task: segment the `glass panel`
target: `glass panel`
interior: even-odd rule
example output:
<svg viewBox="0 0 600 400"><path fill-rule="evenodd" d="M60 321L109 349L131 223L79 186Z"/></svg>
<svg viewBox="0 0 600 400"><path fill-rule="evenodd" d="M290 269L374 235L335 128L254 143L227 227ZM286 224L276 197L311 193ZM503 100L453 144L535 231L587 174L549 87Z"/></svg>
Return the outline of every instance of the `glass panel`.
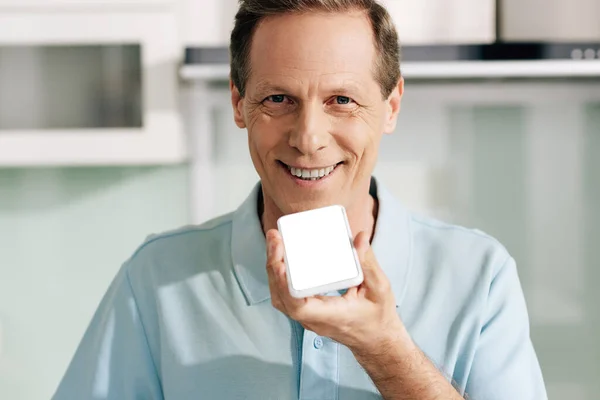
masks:
<svg viewBox="0 0 600 400"><path fill-rule="evenodd" d="M0 46L0 130L102 128L130 128L142 126L142 79L141 50L139 45L108 45L64 46Z"/></svg>
<svg viewBox="0 0 600 400"><path fill-rule="evenodd" d="M586 81L421 83L412 81L407 85L397 132L384 136L375 173L395 196L411 209L466 226L479 228L498 238L516 259L530 314L531 334L544 372L550 399L592 400L600 390L600 309L598 247L600 234L600 79ZM233 124L226 89L217 89L223 99L215 112L214 153L213 165L216 176L214 215L231 210L244 199L257 178L247 152L246 135Z"/></svg>
<svg viewBox="0 0 600 400"><path fill-rule="evenodd" d="M216 196L214 214L218 215L226 213L237 208L247 196L259 179L251 160L248 150L246 130L239 129L235 124L232 117L231 106L226 109L219 107L215 108L212 115L216 134L213 143L214 182L215 186L214 192Z"/></svg>
<svg viewBox="0 0 600 400"><path fill-rule="evenodd" d="M23 169L0 169L0 336L0 390L2 399L50 399L63 375L99 302L123 262L131 256L147 235L175 228L190 223L187 165L169 167L126 167Z"/></svg>

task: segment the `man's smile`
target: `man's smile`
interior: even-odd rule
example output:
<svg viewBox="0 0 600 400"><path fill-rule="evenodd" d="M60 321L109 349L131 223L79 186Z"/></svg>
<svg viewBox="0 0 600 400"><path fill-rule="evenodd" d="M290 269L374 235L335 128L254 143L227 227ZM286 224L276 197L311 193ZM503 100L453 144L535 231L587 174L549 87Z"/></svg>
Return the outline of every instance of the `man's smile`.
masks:
<svg viewBox="0 0 600 400"><path fill-rule="evenodd" d="M294 179L298 181L322 181L334 174L338 166L344 162L339 162L335 164L329 166L317 167L307 168L309 167L292 166L284 163L280 161L277 162L287 170L289 175Z"/></svg>

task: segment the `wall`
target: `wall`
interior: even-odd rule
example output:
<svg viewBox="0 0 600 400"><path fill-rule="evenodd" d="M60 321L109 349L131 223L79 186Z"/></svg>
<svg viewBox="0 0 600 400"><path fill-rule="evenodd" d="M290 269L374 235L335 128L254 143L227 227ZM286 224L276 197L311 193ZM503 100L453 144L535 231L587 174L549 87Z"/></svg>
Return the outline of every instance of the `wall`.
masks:
<svg viewBox="0 0 600 400"><path fill-rule="evenodd" d="M0 398L15 400L49 399L58 383L101 297L118 269L147 235L186 224L189 220L186 166L154 168L113 168L15 169L0 169Z"/></svg>

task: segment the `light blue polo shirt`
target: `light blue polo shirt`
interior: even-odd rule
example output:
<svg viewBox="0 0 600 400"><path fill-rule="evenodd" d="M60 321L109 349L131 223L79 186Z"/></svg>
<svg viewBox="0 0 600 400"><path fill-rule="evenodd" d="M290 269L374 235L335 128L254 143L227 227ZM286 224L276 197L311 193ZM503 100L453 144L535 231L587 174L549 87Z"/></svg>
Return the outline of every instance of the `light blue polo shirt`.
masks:
<svg viewBox="0 0 600 400"><path fill-rule="evenodd" d="M236 211L203 224L150 237L122 267L99 306L54 397L58 400L91 399L131 400L140 399L356 400L380 399L377 389L346 347L303 328L271 306L266 270L265 240L257 214L258 184L247 199ZM453 379L461 395L466 391L470 399L493 400L547 399L541 372L530 338L527 311L514 260L496 240L478 231L445 224L407 212L374 178L370 192L379 199L379 211L373 243L375 255L391 282L400 316L415 342L448 379Z"/></svg>

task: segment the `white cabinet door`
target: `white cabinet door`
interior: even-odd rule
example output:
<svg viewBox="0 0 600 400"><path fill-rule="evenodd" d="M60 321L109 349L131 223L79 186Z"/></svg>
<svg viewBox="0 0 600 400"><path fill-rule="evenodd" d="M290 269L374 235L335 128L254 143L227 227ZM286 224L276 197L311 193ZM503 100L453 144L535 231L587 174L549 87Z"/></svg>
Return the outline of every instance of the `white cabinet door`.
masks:
<svg viewBox="0 0 600 400"><path fill-rule="evenodd" d="M0 11L11 9L35 9L50 8L63 9L67 8L78 9L103 7L110 8L137 7L145 7L170 5L175 4L177 0L0 0Z"/></svg>
<svg viewBox="0 0 600 400"><path fill-rule="evenodd" d="M495 41L495 0L382 0L381 2L389 11L397 27L401 43L407 45L442 44L476 44L491 43Z"/></svg>
<svg viewBox="0 0 600 400"><path fill-rule="evenodd" d="M177 69L181 56L177 32L177 14L173 12L36 12L14 11L0 13L0 51L13 56L0 57L5 66L0 66L0 86L4 85L5 90L0 90L0 103L7 104L0 131L0 166L52 165L110 165L179 163L188 158L178 110ZM80 115L63 116L65 121L49 122L61 117L54 111L40 121L38 114L50 110L65 110L55 104L41 101L40 97L50 97L53 102L70 101L75 108L80 106L73 96L88 100L108 92L105 85L114 85L116 92L124 95L116 101L126 110L129 103L128 90L137 88L126 80L99 80L100 84L86 86L85 72L99 67L84 56L79 63L71 53L77 49L94 49L104 46L119 48L124 45L139 47L138 67L140 116L137 123L112 126L78 124L73 122L83 119ZM100 59L106 66L99 74L124 76L109 70L121 67L110 60L122 58L122 52L108 51L109 56ZM49 59L57 60L51 65L34 59L37 53L52 52L58 49L64 51L65 56L62 60L55 55ZM6 110L7 106L32 114L24 121L7 121ZM98 103L105 115L116 102ZM60 79L43 79L50 71L58 71ZM16 83L9 81L20 73L23 78ZM72 76L65 75L66 71L72 71Z"/></svg>
<svg viewBox="0 0 600 400"><path fill-rule="evenodd" d="M238 5L236 0L180 0L180 18L182 22L181 31L183 42L186 46L202 47L219 46L228 46L230 34L234 24L234 18L237 11Z"/></svg>
<svg viewBox="0 0 600 400"><path fill-rule="evenodd" d="M502 4L501 17L502 24L501 29L503 39L514 41L591 41L596 42L600 40L600 1L596 0L504 0ZM600 49L598 49L598 56L600 59Z"/></svg>
<svg viewBox="0 0 600 400"><path fill-rule="evenodd" d="M489 43L495 42L495 0L381 0L382 4L389 10L396 24L403 44ZM183 0L182 19L184 23L183 36L184 43L189 46L223 46L228 44L237 5L236 0Z"/></svg>

